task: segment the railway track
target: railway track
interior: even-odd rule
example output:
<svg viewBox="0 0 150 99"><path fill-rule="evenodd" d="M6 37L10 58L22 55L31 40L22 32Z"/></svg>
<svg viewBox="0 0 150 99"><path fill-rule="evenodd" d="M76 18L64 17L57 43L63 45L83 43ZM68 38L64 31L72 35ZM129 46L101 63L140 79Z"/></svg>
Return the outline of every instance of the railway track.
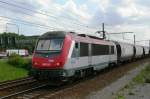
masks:
<svg viewBox="0 0 150 99"><path fill-rule="evenodd" d="M91 86L91 84L97 85L97 87L102 88L105 86L110 85L108 84L114 81L125 74L128 71L136 67L133 66L139 64L146 62L147 61L149 61L149 59L144 59L139 61L127 64L124 65L126 66L120 66L116 68L116 67L110 70L110 69L105 70L107 71L102 72L95 77L92 76L87 78L76 81L70 84L64 85L57 87L51 86L47 84L49 83L43 82L35 81L35 83L33 79L33 83L20 84L18 82L18 88L10 87L10 86L6 88L5 86L13 84L9 82L1 84L0 83L0 87L3 86L3 87L5 90L0 90L0 99L35 99L40 98L47 99L51 98L52 99L56 98L65 97L62 95L68 95L68 94L67 90L71 90L69 92L74 92L72 90L86 89L84 88L88 89L85 91L91 90L89 91L93 90L93 86L90 90L89 88L91 88L86 86ZM32 78L30 79L27 78L29 82L32 82ZM11 81L15 84L16 84L17 81ZM75 92L77 93L82 93L83 90L81 92L79 91ZM27 80L22 80L23 82ZM71 93L72 95L76 93ZM121 72L118 72L119 70ZM118 73L116 74L117 71ZM64 93L66 92L67 94ZM89 93L88 91L87 93Z"/></svg>
<svg viewBox="0 0 150 99"><path fill-rule="evenodd" d="M6 82L2 83L0 83L0 99L3 99L11 97L19 94L31 91L42 87L45 86L45 85L40 82L36 80L32 77L26 77L28 78L24 78L16 80Z"/></svg>
<svg viewBox="0 0 150 99"><path fill-rule="evenodd" d="M28 89L27 89L17 92L10 94L0 97L0 99L9 99L18 95L23 94L29 92L33 92L31 91L37 90L43 87L47 86L47 84L42 84Z"/></svg>
<svg viewBox="0 0 150 99"><path fill-rule="evenodd" d="M25 79L15 80L17 81L12 81L4 83L1 83L0 86L3 88L0 88L0 99L27 99L25 98L30 99L35 99L41 97L50 93L52 93L52 94L56 92L67 88L72 86L76 83L78 83L84 80L80 80L68 85L64 85L59 87L54 86L50 86L50 84L45 82L39 82L34 80L36 79L28 78L23 78ZM17 88L17 87L21 87L22 88ZM24 86L26 87L23 87Z"/></svg>
<svg viewBox="0 0 150 99"><path fill-rule="evenodd" d="M0 83L0 91L8 88L15 87L22 85L26 83L29 83L30 80L30 83L37 81L32 77L26 77L24 78L11 81L7 81L7 82Z"/></svg>

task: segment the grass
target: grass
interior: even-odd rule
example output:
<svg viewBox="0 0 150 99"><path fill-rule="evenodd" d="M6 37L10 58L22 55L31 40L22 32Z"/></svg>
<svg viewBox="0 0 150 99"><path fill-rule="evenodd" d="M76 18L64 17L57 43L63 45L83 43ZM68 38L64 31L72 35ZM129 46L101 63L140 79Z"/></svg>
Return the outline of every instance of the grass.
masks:
<svg viewBox="0 0 150 99"><path fill-rule="evenodd" d="M0 82L7 81L8 80L12 80L24 77L27 77L28 75L28 71L22 68L18 68L9 64L8 64L6 60L0 60Z"/></svg>
<svg viewBox="0 0 150 99"><path fill-rule="evenodd" d="M140 74L137 75L133 80L134 83L139 84L146 83L150 83L150 63L146 68L141 71Z"/></svg>
<svg viewBox="0 0 150 99"><path fill-rule="evenodd" d="M125 99L125 97L121 95L120 95L116 98L119 99Z"/></svg>
<svg viewBox="0 0 150 99"><path fill-rule="evenodd" d="M131 82L125 86L123 87L125 88L123 88L118 92L117 97L116 99L125 99L124 94L125 90L128 91L128 95L135 95L133 94L135 93L130 90L132 89L136 86L140 84L149 83L150 83L150 65L149 63L146 67L146 68L143 69L137 76L133 78Z"/></svg>

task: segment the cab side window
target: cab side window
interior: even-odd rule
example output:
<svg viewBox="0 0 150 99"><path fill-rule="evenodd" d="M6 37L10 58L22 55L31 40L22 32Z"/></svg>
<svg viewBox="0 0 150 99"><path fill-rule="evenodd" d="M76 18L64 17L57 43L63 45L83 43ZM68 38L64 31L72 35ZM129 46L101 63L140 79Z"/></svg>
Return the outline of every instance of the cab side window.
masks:
<svg viewBox="0 0 150 99"><path fill-rule="evenodd" d="M87 57L89 52L88 51L88 43L85 43L81 42L80 45L80 57Z"/></svg>

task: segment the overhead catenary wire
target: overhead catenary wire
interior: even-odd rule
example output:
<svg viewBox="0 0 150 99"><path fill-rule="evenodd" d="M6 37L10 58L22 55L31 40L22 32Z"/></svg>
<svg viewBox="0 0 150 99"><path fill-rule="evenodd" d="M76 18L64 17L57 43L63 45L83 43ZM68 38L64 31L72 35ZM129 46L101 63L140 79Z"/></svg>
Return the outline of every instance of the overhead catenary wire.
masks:
<svg viewBox="0 0 150 99"><path fill-rule="evenodd" d="M41 10L41 9L39 11L45 13L49 15L49 14L52 14L53 12L50 12L50 11L54 11L55 12L55 10L51 8L49 8L50 9L50 11ZM72 20L72 19L75 19L74 21L77 21L80 22L79 20L76 19L77 18L71 17L71 18L68 17L65 17L65 16L60 16L64 18L68 19L68 18ZM71 12L66 12L67 11L63 12L64 13L66 14L69 15L69 16L72 15L73 16L75 14ZM16 4L22 4L22 3L19 3L19 2L13 0L13 4L15 2ZM54 8L57 9L57 7ZM61 7L61 9L64 9ZM24 4L23 4L24 5ZM31 6L31 5L30 5ZM64 14L63 14L64 15Z"/></svg>
<svg viewBox="0 0 150 99"><path fill-rule="evenodd" d="M57 28L45 25L38 24L26 21L14 18L4 16L0 16L0 18L9 19L13 20L14 21L21 22L21 24L26 25L37 27L50 30L63 30L61 28ZM69 30L65 29L68 31L72 31L76 32L76 31L72 29L67 29Z"/></svg>
<svg viewBox="0 0 150 99"><path fill-rule="evenodd" d="M0 1L0 3L6 4L11 6L15 7L26 10L36 13L43 15L45 15L55 19L58 20L58 18L54 16L50 15L46 13L40 12L41 11L32 10L28 8L23 7L16 4L10 3L11 2ZM74 24L87 28L87 26L85 25L80 24L72 22L74 23L71 24ZM69 20L68 17L63 17L68 20ZM72 20L71 19L71 21L72 21ZM89 28L90 27L88 27L88 28Z"/></svg>
<svg viewBox="0 0 150 99"><path fill-rule="evenodd" d="M14 21L18 21L22 23L20 24L27 25L28 25L41 28L50 29L50 28L53 29L60 29L55 27L54 27L40 24L27 21L23 20L21 20L18 18L14 18L0 15L1 19L0 20L1 21L5 19L10 19ZM29 15L31 14L24 13L24 14ZM23 12L22 11L22 13L23 13Z"/></svg>
<svg viewBox="0 0 150 99"><path fill-rule="evenodd" d="M52 26L43 25L35 23L30 22L23 20L13 18L5 16L1 16L0 14L0 17L5 19L9 19L23 23L25 25L30 25L42 28L51 29L49 28L54 29L59 29L61 28L50 27Z"/></svg>
<svg viewBox="0 0 150 99"><path fill-rule="evenodd" d="M66 24L62 25L59 26L64 28L65 31L66 29L70 31L71 30L76 30L77 32L88 33L86 32L92 33L97 30L94 30L96 29L90 28L87 26L85 30L84 28L86 27L83 28L79 27L79 26L75 28L76 27L70 24L68 27L64 27ZM32 15L22 12L19 13L24 13L24 14L32 16ZM72 28L69 27L73 26L72 27ZM11 8L10 10L12 10ZM18 11L17 10L17 12L18 12ZM62 29L62 28L61 27L61 29ZM89 32L89 31L90 31L91 32Z"/></svg>
<svg viewBox="0 0 150 99"><path fill-rule="evenodd" d="M32 17L36 17L30 14L19 11L16 12L19 13L31 16ZM14 11L13 9L9 9L9 10ZM63 26L64 28L64 25L59 25L58 23L59 26ZM58 21L53 21L56 23ZM46 21L47 21L47 20L46 19Z"/></svg>
<svg viewBox="0 0 150 99"><path fill-rule="evenodd" d="M49 7L50 11L40 10L42 9L38 10L39 11L48 15L51 15L52 17L53 13L56 11L54 9L50 8ZM78 21L80 24L81 22L79 20L73 17L70 18L71 17L61 16L62 17L68 20L69 19L72 21ZM74 16L74 13L70 12L65 12L67 11L63 12L64 14L62 15L65 15L66 14L70 16L70 15L73 16ZM15 2L17 4L22 4L16 1L13 1L13 4ZM86 26L83 24L82 22L83 26ZM54 12L49 12L52 11L54 11ZM56 6L55 9L57 9ZM62 7L61 9L63 9ZM10 2L9 1L9 3L10 3ZM54 15L54 17L55 17L55 16ZM73 20L73 19L74 19L75 20Z"/></svg>

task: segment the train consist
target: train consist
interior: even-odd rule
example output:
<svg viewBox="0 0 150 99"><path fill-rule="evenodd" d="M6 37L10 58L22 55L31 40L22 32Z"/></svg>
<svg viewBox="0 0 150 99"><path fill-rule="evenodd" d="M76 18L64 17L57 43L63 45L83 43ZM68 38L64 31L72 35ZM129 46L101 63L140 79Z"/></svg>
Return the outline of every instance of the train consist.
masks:
<svg viewBox="0 0 150 99"><path fill-rule="evenodd" d="M75 77L84 77L86 74L91 73L98 71L107 67L111 64L116 64L127 61L131 61L135 59L141 58L149 55L150 51L149 47L130 44L121 42L113 41L103 40L97 37L87 35L83 34L77 34L73 32L58 31L54 31L52 32L48 32L42 35L39 39L35 48L35 49L32 60L32 66L36 72L34 76L42 78L48 78L46 79L52 78L56 78L65 79Z"/></svg>

